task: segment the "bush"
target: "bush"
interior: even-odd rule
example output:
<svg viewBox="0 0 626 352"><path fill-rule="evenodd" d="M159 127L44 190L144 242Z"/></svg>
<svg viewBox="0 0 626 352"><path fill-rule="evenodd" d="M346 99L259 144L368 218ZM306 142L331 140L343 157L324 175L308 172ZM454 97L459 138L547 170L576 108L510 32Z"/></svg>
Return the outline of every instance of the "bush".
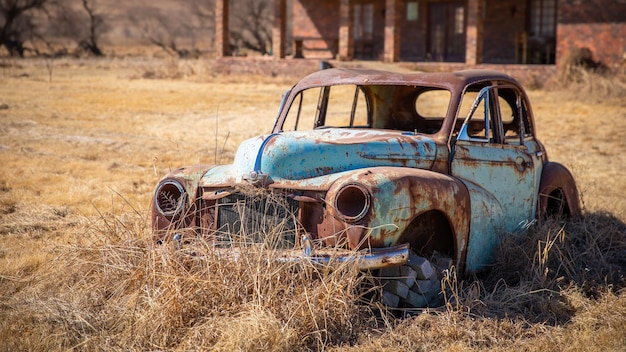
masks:
<svg viewBox="0 0 626 352"><path fill-rule="evenodd" d="M602 101L608 98L626 98L626 77L623 72L613 72L601 62L594 60L592 52L587 48L578 48L569 52L559 69L556 81L551 84L549 88L559 90L563 89L568 91L572 95L572 99L579 99L597 101Z"/></svg>

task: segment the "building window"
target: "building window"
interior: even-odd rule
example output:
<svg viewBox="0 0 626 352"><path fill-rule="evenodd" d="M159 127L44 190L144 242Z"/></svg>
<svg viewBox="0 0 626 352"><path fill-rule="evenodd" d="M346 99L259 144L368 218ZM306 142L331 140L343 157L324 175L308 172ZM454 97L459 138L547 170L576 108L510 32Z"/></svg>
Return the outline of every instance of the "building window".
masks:
<svg viewBox="0 0 626 352"><path fill-rule="evenodd" d="M456 8L455 9L455 18L454 22L455 26L455 34L460 35L464 34L465 23L464 22L464 7L458 7Z"/></svg>
<svg viewBox="0 0 626 352"><path fill-rule="evenodd" d="M354 14L354 39L363 39L368 40L372 39L373 35L374 13L374 5L371 3L367 3L363 4L355 4L353 8Z"/></svg>
<svg viewBox="0 0 626 352"><path fill-rule="evenodd" d="M418 2L416 1L408 1L406 9L407 21L417 21L418 19Z"/></svg>
<svg viewBox="0 0 626 352"><path fill-rule="evenodd" d="M530 36L548 37L552 38L555 37L556 27L556 0L532 0L530 8Z"/></svg>
<svg viewBox="0 0 626 352"><path fill-rule="evenodd" d="M371 3L363 5L363 29L364 39L372 39L373 37L374 10L374 5Z"/></svg>
<svg viewBox="0 0 626 352"><path fill-rule="evenodd" d="M362 35L361 12L361 5L359 4L355 4L353 8L354 14L353 18L354 24L354 29L353 33L354 39L359 39L363 36Z"/></svg>

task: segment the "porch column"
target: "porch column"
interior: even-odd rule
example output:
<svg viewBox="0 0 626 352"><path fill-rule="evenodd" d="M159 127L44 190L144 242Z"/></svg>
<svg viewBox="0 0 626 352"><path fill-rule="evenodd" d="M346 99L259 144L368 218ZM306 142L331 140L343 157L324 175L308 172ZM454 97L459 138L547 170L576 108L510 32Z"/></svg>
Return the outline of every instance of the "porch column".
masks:
<svg viewBox="0 0 626 352"><path fill-rule="evenodd" d="M229 49L229 42L228 29L229 25L228 21L229 15L229 6L228 0L215 0L215 49L217 58L231 55L230 54Z"/></svg>
<svg viewBox="0 0 626 352"><path fill-rule="evenodd" d="M402 1L398 0L386 0L384 41L384 62L395 62L399 60L400 48L400 30L399 23L401 11L400 6Z"/></svg>
<svg viewBox="0 0 626 352"><path fill-rule="evenodd" d="M468 0L467 5L468 8L466 34L466 65L477 65L482 62L483 44L483 13L485 4L484 0Z"/></svg>
<svg viewBox="0 0 626 352"><path fill-rule="evenodd" d="M349 61L353 59L354 55L353 22L354 24L353 13L350 0L340 0L340 13L339 36L338 60Z"/></svg>
<svg viewBox="0 0 626 352"><path fill-rule="evenodd" d="M274 13L272 35L272 53L275 58L285 58L285 53L286 23L287 19L286 12L286 0L273 0L274 8Z"/></svg>

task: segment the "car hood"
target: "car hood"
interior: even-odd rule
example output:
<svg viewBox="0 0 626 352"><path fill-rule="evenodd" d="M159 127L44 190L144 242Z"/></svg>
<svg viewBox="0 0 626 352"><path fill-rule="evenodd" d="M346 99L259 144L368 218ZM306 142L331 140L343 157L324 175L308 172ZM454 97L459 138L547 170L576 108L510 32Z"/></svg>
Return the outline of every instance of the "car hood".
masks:
<svg viewBox="0 0 626 352"><path fill-rule="evenodd" d="M238 149L233 164L214 167L207 172L202 179L201 186L210 187L231 186L235 184L254 181L257 176L261 175L267 183L273 184L283 182L290 183L294 181L314 179L322 176L343 173L347 171L371 167L392 166L431 169L436 156L437 146L432 139L406 132L356 129L345 129L332 128L320 130L284 132L252 138L243 142Z"/></svg>

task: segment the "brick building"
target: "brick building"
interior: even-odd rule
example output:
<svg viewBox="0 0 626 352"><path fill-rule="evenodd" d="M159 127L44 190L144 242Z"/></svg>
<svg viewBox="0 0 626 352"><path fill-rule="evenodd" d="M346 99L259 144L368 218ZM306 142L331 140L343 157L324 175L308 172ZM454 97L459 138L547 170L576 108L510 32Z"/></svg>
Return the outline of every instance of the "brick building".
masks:
<svg viewBox="0 0 626 352"><path fill-rule="evenodd" d="M273 41L273 56L283 58L288 54L297 58L333 58L341 60L363 59L367 60L425 62L454 62L468 65L489 64L559 64L572 48L589 48L597 61L614 68L621 66L626 58L626 0L379 0L273 0L274 8ZM228 0L216 0L216 42L218 56L228 56Z"/></svg>

